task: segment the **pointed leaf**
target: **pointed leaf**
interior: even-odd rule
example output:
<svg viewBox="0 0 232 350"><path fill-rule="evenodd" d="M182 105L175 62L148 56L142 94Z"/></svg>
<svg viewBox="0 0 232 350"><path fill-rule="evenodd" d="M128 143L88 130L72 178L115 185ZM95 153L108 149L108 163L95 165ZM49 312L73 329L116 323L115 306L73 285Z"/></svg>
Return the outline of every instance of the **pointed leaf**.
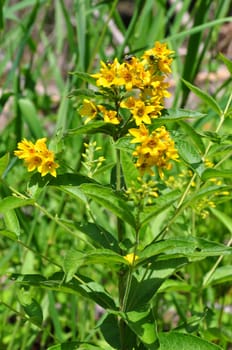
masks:
<svg viewBox="0 0 232 350"><path fill-rule="evenodd" d="M93 242L97 247L102 248L110 249L115 252L119 253L120 249L117 241L111 233L107 231L102 227L98 225L91 223L87 223L89 224L80 225L76 224L75 227L81 232L85 234L92 239Z"/></svg>
<svg viewBox="0 0 232 350"><path fill-rule="evenodd" d="M190 166L193 171L197 172L198 176L199 174L200 176L204 169L204 164L202 161L202 160L201 156L197 150L191 143L186 141L182 139L183 140L178 139L176 143L180 157Z"/></svg>
<svg viewBox="0 0 232 350"><path fill-rule="evenodd" d="M81 184L88 183L96 183L93 179L86 176L80 174L66 173L64 174L59 175L55 178L51 178L49 182L49 185L52 186L78 186L78 188Z"/></svg>
<svg viewBox="0 0 232 350"><path fill-rule="evenodd" d="M221 53L219 53L219 58L223 61L227 68L230 74L232 75L232 61L225 56Z"/></svg>
<svg viewBox="0 0 232 350"><path fill-rule="evenodd" d="M156 322L150 309L146 310L136 311L132 311L128 312L125 315L125 319L128 325L133 331L136 335L145 345L147 349L153 350L157 350L159 347L159 342L157 334L156 323Z"/></svg>
<svg viewBox="0 0 232 350"><path fill-rule="evenodd" d="M104 207L112 212L118 217L133 227L135 227L136 226L135 219L132 213L132 211L130 207L127 203L117 192L112 190L109 188L100 185L90 184L84 184L80 186L81 190L83 190L84 194L92 199Z"/></svg>
<svg viewBox="0 0 232 350"><path fill-rule="evenodd" d="M22 115L30 130L34 138L38 139L39 138L43 137L43 131L41 125L41 123L38 117L37 112L33 103L31 100L24 98L22 98L18 100L20 110L21 110Z"/></svg>
<svg viewBox="0 0 232 350"><path fill-rule="evenodd" d="M203 142L202 139L201 135L198 134L194 129L188 122L180 121L179 123L182 128L183 129L184 129L187 134L191 139L192 141L201 153L204 154L205 150L205 147Z"/></svg>
<svg viewBox="0 0 232 350"><path fill-rule="evenodd" d="M0 201L0 213L4 213L3 214L8 211L16 208L34 204L34 200L32 199L24 199L12 196L8 196L10 197L6 197Z"/></svg>
<svg viewBox="0 0 232 350"><path fill-rule="evenodd" d="M189 261L200 260L209 256L228 255L232 255L232 248L222 244L206 240L199 238L195 238L190 236L190 237L172 239L168 239L163 241L159 241L151 244L144 248L144 249L139 255L139 261L135 264L140 264L144 260L148 259L157 255L162 259L168 259L172 256L187 257Z"/></svg>
<svg viewBox="0 0 232 350"><path fill-rule="evenodd" d="M17 235L13 232L5 230L0 230L0 235L1 235L10 239L14 241L17 241L18 239Z"/></svg>
<svg viewBox="0 0 232 350"><path fill-rule="evenodd" d="M152 124L161 123L166 122L164 123L171 122L175 122L180 121L185 119L196 118L204 117L206 115L199 112L191 110L183 109L174 109L170 108L167 110L165 110L164 114L160 117L156 119L153 119Z"/></svg>
<svg viewBox="0 0 232 350"><path fill-rule="evenodd" d="M101 121L95 121L79 127L74 129L67 130L66 134L64 135L68 136L77 135L88 134L103 133L111 135L114 133L115 129L115 125Z"/></svg>
<svg viewBox="0 0 232 350"><path fill-rule="evenodd" d="M232 221L231 217L230 217L224 213L214 208L212 208L210 209L214 216L219 219L230 232L232 235Z"/></svg>
<svg viewBox="0 0 232 350"><path fill-rule="evenodd" d="M115 349L120 349L120 336L118 324L118 320L116 316L111 314L108 314L103 320L103 321L100 326L101 331L104 337L107 342L111 346Z"/></svg>
<svg viewBox="0 0 232 350"><path fill-rule="evenodd" d="M218 345L212 344L207 341L200 338L192 335L175 332L164 332L159 334L160 346L159 350L223 350Z"/></svg>
<svg viewBox="0 0 232 350"><path fill-rule="evenodd" d="M46 289L56 291L60 293L66 293L77 294L82 296L93 301L101 306L106 309L110 309L115 310L116 306L114 301L107 291L102 286L85 276L77 275L77 278L73 279L68 282L64 281L65 277L64 273L58 272L51 276L47 279L41 275L25 274L27 275L19 274L12 274L11 278L15 280L22 285L29 286L35 286Z"/></svg>
<svg viewBox="0 0 232 350"><path fill-rule="evenodd" d="M162 194L161 196L156 199L154 205L145 208L144 213L141 213L141 224L143 225L147 224L150 220L162 212L166 209L171 207L180 197L180 193L177 189L167 193Z"/></svg>
<svg viewBox="0 0 232 350"><path fill-rule="evenodd" d="M80 97L94 98L95 96L95 92L93 90L87 89L75 89L73 90L69 93L67 97L70 98L75 96Z"/></svg>
<svg viewBox="0 0 232 350"><path fill-rule="evenodd" d="M209 284L207 284L207 287L210 283L212 285L220 284L228 282L232 283L232 265L227 265L225 266L221 266L216 269L213 274L211 278L210 279Z"/></svg>
<svg viewBox="0 0 232 350"><path fill-rule="evenodd" d="M85 254L82 252L72 249L66 254L64 261L64 270L67 275L67 281L69 281L80 267L84 265L99 264L108 264L108 266L113 267L113 265L122 264L128 265L129 264L127 260L125 259L120 255L110 250L106 249L97 249L92 252L87 252L89 253Z"/></svg>
<svg viewBox="0 0 232 350"><path fill-rule="evenodd" d="M20 289L18 293L18 295L19 301L23 308L25 312L29 317L31 321L35 324L39 326L42 324L43 320L43 315L42 310L39 303L34 299L32 297L30 293L30 291L25 291L24 289Z"/></svg>
<svg viewBox="0 0 232 350"><path fill-rule="evenodd" d="M130 154L134 151L135 147L131 142L130 142L132 138L130 137L122 137L120 138L119 138L115 144L115 148L118 149L123 150L123 151L128 153Z"/></svg>
<svg viewBox="0 0 232 350"><path fill-rule="evenodd" d="M0 178L2 177L7 167L9 160L9 153L6 153L5 155L0 158Z"/></svg>
<svg viewBox="0 0 232 350"><path fill-rule="evenodd" d="M211 195L216 194L216 195L222 193L220 192L229 191L229 192L231 191L231 187L230 186L222 185L216 185L214 186L210 186L206 188L203 188L192 195L188 198L186 200L183 204L181 208L182 208L182 210L187 207L194 204L194 203L198 201L202 198L206 197L206 198Z"/></svg>
<svg viewBox="0 0 232 350"><path fill-rule="evenodd" d="M18 238L20 235L20 227L18 219L16 214L14 210L13 209L11 210L5 211L4 216L4 220L6 227L9 231L14 232L17 236Z"/></svg>
<svg viewBox="0 0 232 350"><path fill-rule="evenodd" d="M215 99L214 99L209 95L205 92L199 88L195 86L183 79L182 80L187 87L193 92L203 101L209 105L219 116L222 114L222 111L219 105Z"/></svg>
<svg viewBox="0 0 232 350"><path fill-rule="evenodd" d="M83 72L77 71L73 71L75 72L69 72L69 74L74 75L81 79L82 80L83 80L93 85L96 85L96 79L92 77L91 76L90 74Z"/></svg>
<svg viewBox="0 0 232 350"><path fill-rule="evenodd" d="M147 305L151 300L159 291L162 285L167 279L170 276L176 271L188 263L188 259L184 257L180 258L169 258L170 259L166 260L154 261L152 264L150 261L149 265L145 265L144 268L140 268L137 273L139 275L133 276L132 281L131 287L128 299L127 308L128 311L143 307ZM146 278L144 278L144 270L149 271Z"/></svg>
<svg viewBox="0 0 232 350"><path fill-rule="evenodd" d="M220 177L227 178L231 178L232 173L231 170L221 170L212 168L208 168L204 170L201 176L202 180L205 181L211 178L216 178Z"/></svg>
<svg viewBox="0 0 232 350"><path fill-rule="evenodd" d="M54 345L46 349L49 350L108 350L108 348L104 348L87 343L83 342L74 342L70 341L72 342L59 343L61 344Z"/></svg>
<svg viewBox="0 0 232 350"><path fill-rule="evenodd" d="M141 183L138 182L139 172L134 163L131 156L132 155L127 152L123 151L121 151L121 163L123 171L124 180L126 184L127 189L128 188L132 186L137 188L140 187L141 187Z"/></svg>

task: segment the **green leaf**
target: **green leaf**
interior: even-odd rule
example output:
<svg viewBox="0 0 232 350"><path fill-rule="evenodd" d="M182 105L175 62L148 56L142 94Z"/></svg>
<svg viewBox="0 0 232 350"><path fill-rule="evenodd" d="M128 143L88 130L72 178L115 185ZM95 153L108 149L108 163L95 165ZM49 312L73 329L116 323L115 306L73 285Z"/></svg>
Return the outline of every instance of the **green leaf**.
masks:
<svg viewBox="0 0 232 350"><path fill-rule="evenodd" d="M120 349L120 334L118 324L118 320L116 316L111 314L106 314L106 315L100 325L100 328L103 335L108 344L114 348L115 349Z"/></svg>
<svg viewBox="0 0 232 350"><path fill-rule="evenodd" d="M167 279L170 276L176 271L188 263L188 259L186 257L176 258L170 258L170 256L168 260L161 260L148 263L150 264L139 268L136 276L133 276L132 281L131 287L128 299L127 308L128 311L143 307L148 304L153 297L159 292L161 286ZM147 271L146 277L144 278L145 271ZM138 266L140 263L138 259Z"/></svg>
<svg viewBox="0 0 232 350"><path fill-rule="evenodd" d="M213 285L220 284L224 283L229 282L231 283L232 279L232 272L231 274L232 269L232 265L228 265L224 266L221 266L216 269L213 274L210 280L209 284ZM208 287L208 284L207 285Z"/></svg>
<svg viewBox="0 0 232 350"><path fill-rule="evenodd" d="M222 111L219 105L215 99L214 99L209 95L205 92L203 91L199 88L195 86L183 79L182 80L187 87L193 92L203 101L208 105L220 116L222 113Z"/></svg>
<svg viewBox="0 0 232 350"><path fill-rule="evenodd" d="M220 220L229 231L232 235L232 221L231 217L230 217L226 214L214 208L210 208L210 210L216 218Z"/></svg>
<svg viewBox="0 0 232 350"><path fill-rule="evenodd" d="M0 230L0 235L1 235L10 239L14 241L17 241L18 239L17 235L13 232L5 230Z"/></svg>
<svg viewBox="0 0 232 350"><path fill-rule="evenodd" d="M104 347L104 348L87 343L83 342L64 342L66 343L61 343L56 345L50 346L52 347L47 348L47 350L107 350L109 349Z"/></svg>
<svg viewBox="0 0 232 350"><path fill-rule="evenodd" d="M9 153L6 153L5 155L0 158L0 178L2 177L8 165L9 159Z"/></svg>
<svg viewBox="0 0 232 350"><path fill-rule="evenodd" d="M198 134L188 122L180 121L179 124L185 131L190 138L191 140L201 153L204 154L205 150L205 147L203 142L202 139L201 135Z"/></svg>
<svg viewBox="0 0 232 350"><path fill-rule="evenodd" d="M74 129L67 130L65 136L69 136L87 134L94 134L100 132L98 133L103 133L111 135L114 133L115 129L115 125L101 121L95 121L79 127Z"/></svg>
<svg viewBox="0 0 232 350"><path fill-rule="evenodd" d="M124 136L126 137L122 137L117 140L115 144L115 148L118 149L122 150L130 154L134 151L135 147L130 141L131 141L131 137L130 137Z"/></svg>
<svg viewBox="0 0 232 350"><path fill-rule="evenodd" d="M185 119L196 118L203 117L206 115L196 111L184 109L178 108L180 109L174 108L176 109L169 108L169 109L164 111L164 113L160 118L154 119L153 118L152 124L160 123L165 122L176 122Z"/></svg>
<svg viewBox="0 0 232 350"><path fill-rule="evenodd" d="M18 293L18 297L19 301L23 308L25 312L29 317L31 321L35 324L39 326L42 324L43 320L43 315L42 310L39 304L36 300L32 298L30 291L25 291L24 289L20 289Z"/></svg>
<svg viewBox="0 0 232 350"><path fill-rule="evenodd" d="M164 193L158 197L155 201L154 205L145 208L144 213L141 213L141 224L144 225L146 224L153 218L164 211L166 209L171 207L180 197L180 193L177 189L167 193Z"/></svg>
<svg viewBox="0 0 232 350"><path fill-rule="evenodd" d="M219 53L218 57L223 61L227 68L230 74L232 74L232 61L225 56L221 53Z"/></svg>
<svg viewBox="0 0 232 350"><path fill-rule="evenodd" d="M87 252L89 253L85 254L79 251L72 249L68 251L65 257L64 262L64 270L67 275L67 281L69 281L80 267L84 265L106 264L111 267L112 267L116 264L121 265L119 264L123 264L127 265L129 264L126 259L125 259L120 255L110 250L106 249L97 249L92 252Z"/></svg>
<svg viewBox="0 0 232 350"><path fill-rule="evenodd" d="M194 204L194 203L198 201L202 198L210 196L215 194L216 195L220 195L221 192L228 191L230 192L231 191L231 187L230 186L222 185L213 185L215 186L211 186L204 188L203 188L192 195L188 198L186 200L183 204L181 208L182 208L182 210L187 207Z"/></svg>
<svg viewBox="0 0 232 350"><path fill-rule="evenodd" d="M128 188L132 186L137 188L140 187L141 187L141 183L138 182L138 178L140 175L138 169L136 168L131 156L132 155L127 152L123 151L121 151L121 165L122 167L124 180L126 184L127 189Z"/></svg>
<svg viewBox="0 0 232 350"><path fill-rule="evenodd" d="M209 343L209 342L198 337L192 335L174 332L164 332L159 334L160 346L159 350L222 350L222 348L214 344Z"/></svg>
<svg viewBox="0 0 232 350"><path fill-rule="evenodd" d="M80 187L84 194L115 214L118 217L130 225L135 228L136 224L135 219L132 213L131 209L127 203L117 192L112 190L109 188L100 185L90 184L84 184L80 186Z"/></svg>
<svg viewBox="0 0 232 350"><path fill-rule="evenodd" d="M8 92L2 92L4 93L0 92L2 93L0 99L0 112L2 112L4 106L8 100L9 98L10 97L14 95L14 92L10 92L10 91Z"/></svg>
<svg viewBox="0 0 232 350"><path fill-rule="evenodd" d="M221 177L226 178L231 178L232 173L231 170L221 170L212 168L208 168L204 170L201 176L201 179L204 181L208 180L208 179Z"/></svg>
<svg viewBox="0 0 232 350"><path fill-rule="evenodd" d="M93 223L87 223L89 224L85 224L81 225L77 224L74 226L81 232L85 234L90 238L92 239L93 244L100 248L110 249L115 252L119 253L120 249L117 241L111 233L107 231L102 227Z"/></svg>
<svg viewBox="0 0 232 350"><path fill-rule="evenodd" d="M184 140L182 140L178 139L176 143L180 157L190 166L192 170L198 173L200 176L204 168L204 163L203 165L202 159L198 151L197 150L191 143Z"/></svg>
<svg viewBox="0 0 232 350"><path fill-rule="evenodd" d="M62 343L48 347L47 350L76 350L80 349L80 343L78 342L64 342L66 343ZM88 349L87 347L86 350Z"/></svg>
<svg viewBox="0 0 232 350"><path fill-rule="evenodd" d="M93 90L87 89L83 89L79 88L81 89L75 89L70 92L67 97L70 98L77 96L78 98L81 97L92 98L96 97L95 92Z"/></svg>
<svg viewBox="0 0 232 350"><path fill-rule="evenodd" d="M159 342L157 334L156 323L156 322L150 309L146 310L143 310L126 312L125 317L125 319L128 325L136 335L145 345L147 349L153 350L157 350L159 347Z"/></svg>
<svg viewBox="0 0 232 350"><path fill-rule="evenodd" d="M10 231L15 233L17 236L18 238L20 235L20 227L18 219L16 214L14 210L13 209L4 212L4 220L6 228Z"/></svg>
<svg viewBox="0 0 232 350"><path fill-rule="evenodd" d="M52 186L68 186L72 187L76 186L78 187L83 184L88 183L96 183L93 179L83 175L70 173L67 173L59 175L55 178L54 177L50 178L49 185Z"/></svg>
<svg viewBox="0 0 232 350"><path fill-rule="evenodd" d="M22 98L18 100L19 107L21 111L22 115L30 130L30 131L35 139L38 139L44 136L43 130L41 126L41 122L38 117L37 112L33 103L30 99Z"/></svg>
<svg viewBox="0 0 232 350"><path fill-rule="evenodd" d="M150 258L159 255L160 260L165 260L171 257L187 257L189 261L200 260L209 256L215 256L232 254L232 247L228 247L222 244L206 240L199 238L195 238L190 236L190 237L179 238L173 239L169 239L152 243L146 247L144 249L139 255L139 260L136 261L136 265L142 263Z"/></svg>
<svg viewBox="0 0 232 350"><path fill-rule="evenodd" d="M29 286L34 286L51 290L66 294L68 293L73 294L77 294L82 296L93 301L101 306L106 309L116 310L116 306L114 301L112 298L103 287L103 286L93 281L89 278L85 276L78 275L73 279L65 283L65 276L63 272L58 272L46 279L43 275L29 274L12 274L11 278L16 281L22 285Z"/></svg>
<svg viewBox="0 0 232 350"><path fill-rule="evenodd" d="M12 196L8 196L10 197L6 197L0 201L0 213L5 213L8 211L16 208L34 204L34 200L32 199L24 199Z"/></svg>
<svg viewBox="0 0 232 350"><path fill-rule="evenodd" d="M73 71L75 72L69 72L69 74L74 75L81 79L82 80L83 80L91 84L92 85L96 85L96 79L92 77L91 76L91 75L87 73L78 71Z"/></svg>

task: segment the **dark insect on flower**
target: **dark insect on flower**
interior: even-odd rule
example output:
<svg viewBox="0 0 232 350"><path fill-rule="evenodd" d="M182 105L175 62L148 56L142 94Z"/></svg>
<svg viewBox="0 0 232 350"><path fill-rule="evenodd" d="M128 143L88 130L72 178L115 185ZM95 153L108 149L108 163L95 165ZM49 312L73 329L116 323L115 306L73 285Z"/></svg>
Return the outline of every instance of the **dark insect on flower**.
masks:
<svg viewBox="0 0 232 350"><path fill-rule="evenodd" d="M130 63L132 62L134 56L130 54L126 54L124 57L124 61Z"/></svg>
<svg viewBox="0 0 232 350"><path fill-rule="evenodd" d="M158 58L154 55L149 55L149 60L154 63L158 61Z"/></svg>

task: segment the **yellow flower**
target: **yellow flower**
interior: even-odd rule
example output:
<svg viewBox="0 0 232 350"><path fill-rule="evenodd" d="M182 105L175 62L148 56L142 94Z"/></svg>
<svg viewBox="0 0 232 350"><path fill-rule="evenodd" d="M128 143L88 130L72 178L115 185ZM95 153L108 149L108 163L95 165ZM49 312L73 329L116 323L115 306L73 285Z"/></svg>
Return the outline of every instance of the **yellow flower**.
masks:
<svg viewBox="0 0 232 350"><path fill-rule="evenodd" d="M19 159L23 159L26 166L29 172L30 172L36 169L40 172L43 177L48 173L55 177L56 175L56 170L59 166L54 160L54 153L47 149L46 142L47 138L42 138L37 140L34 145L32 142L25 139L18 143L18 150L14 151L14 153Z"/></svg>
<svg viewBox="0 0 232 350"><path fill-rule="evenodd" d="M19 159L23 159L33 155L35 154L35 148L34 144L30 141L28 141L25 139L22 140L22 141L17 144L18 148L18 150L15 150L14 153Z"/></svg>
<svg viewBox="0 0 232 350"><path fill-rule="evenodd" d="M153 69L157 67L161 72L165 73L169 73L171 72L171 68L170 67L173 59L170 56L175 52L167 48L167 44L165 43L163 44L159 42L155 42L155 47L144 52L144 55L141 57L145 60L144 61L145 66L147 64L151 66L151 69L153 65Z"/></svg>
<svg viewBox="0 0 232 350"><path fill-rule="evenodd" d="M136 97L131 96L121 102L120 105L120 107L130 109L134 107L136 103L137 100L138 102L138 99L134 98Z"/></svg>
<svg viewBox="0 0 232 350"><path fill-rule="evenodd" d="M133 128L128 130L131 135L135 137L131 142L132 143L143 143L149 136L149 132L148 130L144 124L142 124L138 127L140 128Z"/></svg>
<svg viewBox="0 0 232 350"><path fill-rule="evenodd" d="M41 156L34 154L36 155L30 156L24 159L25 163L28 168L29 173L30 172L36 169L42 162L42 157L39 157Z"/></svg>
<svg viewBox="0 0 232 350"><path fill-rule="evenodd" d="M114 124L116 125L120 123L120 121L117 116L117 112L113 110L108 110L103 106L99 105L98 107L101 112L102 112L103 116L105 122Z"/></svg>
<svg viewBox="0 0 232 350"><path fill-rule="evenodd" d="M125 257L124 255L124 259L126 259L130 265L133 265L135 261L139 259L139 257L133 253L131 253L127 254Z"/></svg>
<svg viewBox="0 0 232 350"><path fill-rule="evenodd" d="M85 124L96 117L98 110L96 105L92 102L87 99L84 99L83 102L83 104L79 111L79 113L82 115L80 116L85 116L89 117L85 120Z"/></svg>
<svg viewBox="0 0 232 350"><path fill-rule="evenodd" d="M164 168L170 171L172 165L169 161L178 159L178 153L175 147L174 142L171 138L168 131L163 126L153 131L150 135L147 134L143 137L141 136L132 129L134 131L128 130L134 136L138 138L134 139L139 142L140 139L141 144L137 146L133 154L137 158L136 167L140 170L142 174L147 172L153 176L153 170L150 168L157 165L160 175L162 175L162 169Z"/></svg>
<svg viewBox="0 0 232 350"><path fill-rule="evenodd" d="M108 87L108 88L115 84L116 82L118 85L118 81L116 80L117 76L117 71L120 65L116 57L113 62L114 63L109 63L107 64L102 61L101 62L102 69L101 67L100 72L92 75L91 76L98 80L96 82L97 86Z"/></svg>
<svg viewBox="0 0 232 350"><path fill-rule="evenodd" d="M56 177L56 169L60 166L57 163L56 164L52 158L48 159L50 158L46 159L44 159L42 163L38 166L38 170L41 174L41 176L44 176L49 173L53 176Z"/></svg>
<svg viewBox="0 0 232 350"><path fill-rule="evenodd" d="M141 125L143 123L147 124L151 124L151 120L149 114L155 110L155 107L153 106L146 106L144 102L141 100L137 100L135 103L135 105L132 109L131 107L131 112L137 126Z"/></svg>

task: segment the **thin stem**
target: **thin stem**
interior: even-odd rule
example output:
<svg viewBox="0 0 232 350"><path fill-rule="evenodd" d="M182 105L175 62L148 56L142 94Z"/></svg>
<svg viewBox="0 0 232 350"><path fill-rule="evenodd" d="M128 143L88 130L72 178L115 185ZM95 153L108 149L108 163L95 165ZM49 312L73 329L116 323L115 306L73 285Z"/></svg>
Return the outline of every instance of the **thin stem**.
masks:
<svg viewBox="0 0 232 350"><path fill-rule="evenodd" d="M215 263L211 269L207 274L203 282L202 287L205 288L207 286L216 270L217 267L223 258L225 256L221 255L220 255ZM232 237L228 242L226 246L228 247L231 246L232 242Z"/></svg>
<svg viewBox="0 0 232 350"><path fill-rule="evenodd" d="M66 226L64 222L63 222L56 216L54 216L51 214L37 202L34 202L32 205L37 208L45 215L54 222L61 227L70 234L75 237L76 237L92 247L93 248L95 248L91 243L83 238L79 235L73 230L67 226ZM24 195L16 190L12 187L10 187L11 191L19 197L25 199L31 199L31 198Z"/></svg>
<svg viewBox="0 0 232 350"><path fill-rule="evenodd" d="M118 148L116 151L116 190L119 192L121 189L121 162L120 151ZM122 242L123 238L122 227L122 222L118 217L117 222L118 241L119 243Z"/></svg>
<svg viewBox="0 0 232 350"><path fill-rule="evenodd" d="M35 322L34 322L32 317L30 317L23 313L17 310L10 305L6 303L2 300L0 300L0 303L10 310L14 312L13 313L19 316L22 320L30 322L32 324L38 328L42 331L45 331L50 337L56 341L58 341L58 340L54 334L53 334L45 328L39 325Z"/></svg>
<svg viewBox="0 0 232 350"><path fill-rule="evenodd" d="M127 281L126 286L126 288L122 304L122 306L121 310L124 312L126 311L127 303L129 295L132 279L133 271L133 262L132 265L129 269Z"/></svg>

